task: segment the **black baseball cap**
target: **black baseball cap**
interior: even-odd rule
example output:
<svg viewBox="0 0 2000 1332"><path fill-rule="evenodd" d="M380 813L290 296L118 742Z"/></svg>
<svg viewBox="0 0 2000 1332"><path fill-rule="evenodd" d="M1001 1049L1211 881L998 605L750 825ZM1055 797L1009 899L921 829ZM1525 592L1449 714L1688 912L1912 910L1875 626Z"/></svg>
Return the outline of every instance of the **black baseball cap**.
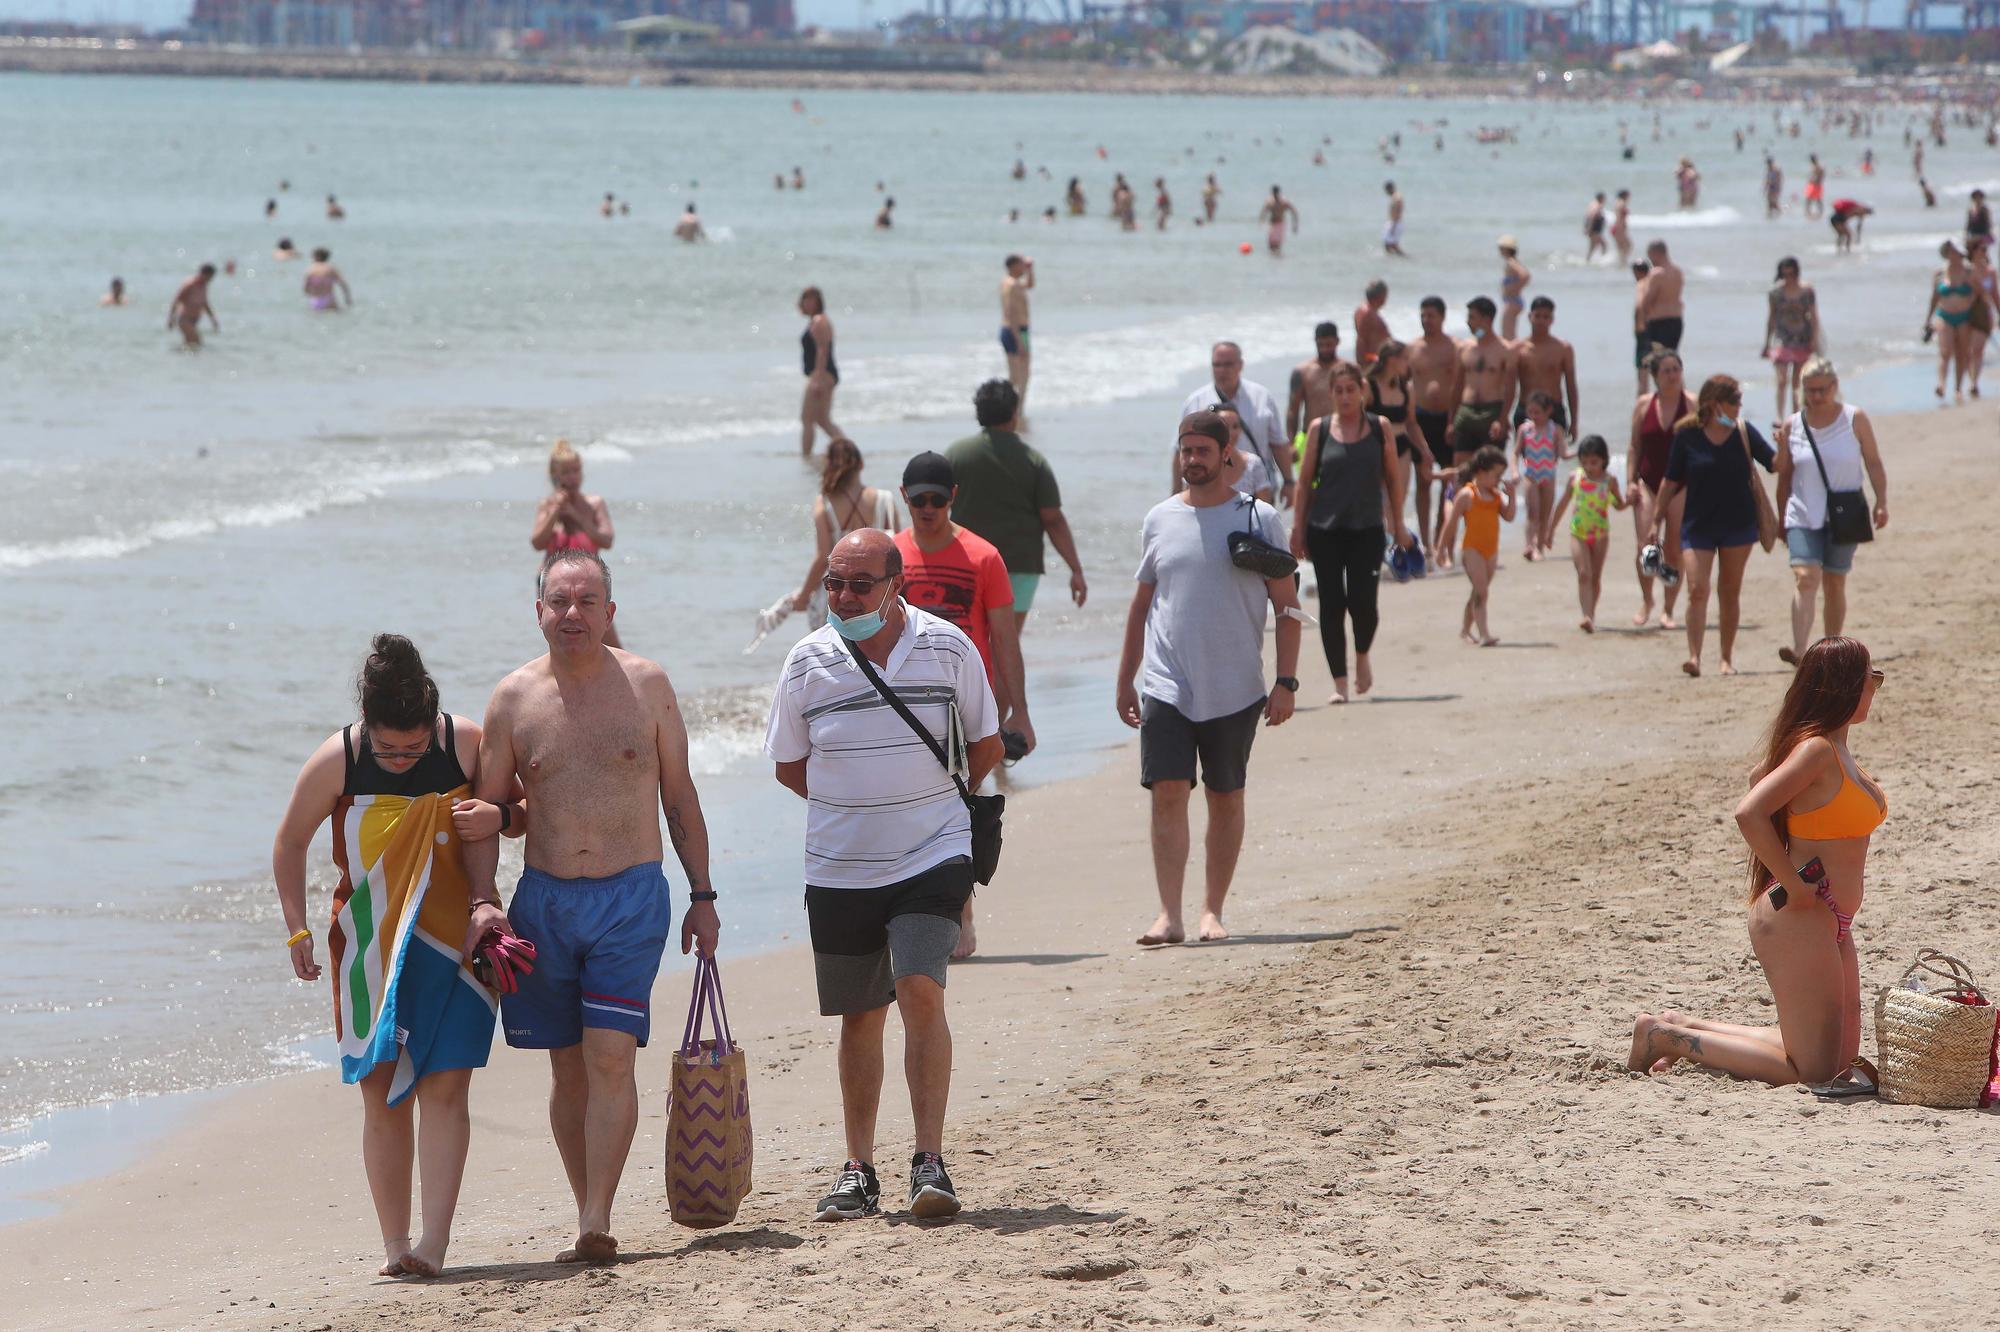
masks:
<svg viewBox="0 0 2000 1332"><path fill-rule="evenodd" d="M955 480L952 466L946 457L933 451L927 451L914 456L905 467L902 483L906 495L939 494L949 498L955 489Z"/></svg>

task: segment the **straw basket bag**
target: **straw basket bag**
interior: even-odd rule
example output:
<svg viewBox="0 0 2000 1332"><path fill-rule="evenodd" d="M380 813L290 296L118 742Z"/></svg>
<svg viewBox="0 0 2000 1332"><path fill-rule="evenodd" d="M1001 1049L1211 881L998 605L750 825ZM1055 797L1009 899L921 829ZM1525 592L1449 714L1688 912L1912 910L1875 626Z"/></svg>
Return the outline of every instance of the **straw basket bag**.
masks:
<svg viewBox="0 0 2000 1332"><path fill-rule="evenodd" d="M1875 1008L1880 1098L1886 1101L1940 1108L1968 1108L1977 1105L1988 1081L1996 1027L1995 1008L1975 986L1969 968L1959 959L1925 948L1897 984L1880 990Z"/></svg>

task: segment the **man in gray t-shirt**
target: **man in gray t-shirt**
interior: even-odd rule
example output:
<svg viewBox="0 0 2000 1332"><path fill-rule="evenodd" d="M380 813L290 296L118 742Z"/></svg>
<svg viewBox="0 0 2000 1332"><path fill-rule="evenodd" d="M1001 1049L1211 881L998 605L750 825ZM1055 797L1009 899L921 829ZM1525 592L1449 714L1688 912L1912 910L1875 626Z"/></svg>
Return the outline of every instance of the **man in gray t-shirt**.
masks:
<svg viewBox="0 0 2000 1332"><path fill-rule="evenodd" d="M1187 808L1199 767L1208 807L1206 862L1210 870L1198 936L1206 941L1228 937L1220 919L1243 836L1247 763L1258 722L1278 726L1293 714L1301 634L1293 576L1267 578L1232 563L1229 534L1247 529L1282 550L1287 537L1273 507L1233 490L1223 478L1222 453L1230 432L1214 412L1199 411L1184 419L1178 436L1184 489L1149 511L1142 530L1143 548L1118 674L1117 705L1122 720L1141 731L1141 781L1152 792L1152 836L1161 914L1138 942L1148 946L1186 941L1181 899L1189 841ZM1277 609L1277 679L1267 699L1264 684L1262 649L1267 605Z"/></svg>

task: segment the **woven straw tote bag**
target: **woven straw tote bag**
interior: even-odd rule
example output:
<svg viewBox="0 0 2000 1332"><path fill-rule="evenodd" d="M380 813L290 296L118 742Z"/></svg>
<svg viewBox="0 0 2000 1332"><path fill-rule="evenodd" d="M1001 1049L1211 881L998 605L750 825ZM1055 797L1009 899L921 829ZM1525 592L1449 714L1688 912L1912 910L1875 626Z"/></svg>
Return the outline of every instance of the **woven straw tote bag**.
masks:
<svg viewBox="0 0 2000 1332"><path fill-rule="evenodd" d="M1975 986L1970 970L1962 961L1932 949L1924 949L1895 985L1880 990L1875 1007L1880 1098L1886 1101L1940 1108L1969 1108L1977 1105L1988 1081L1996 1027L1996 1009ZM1913 977L1921 988L1911 987Z"/></svg>

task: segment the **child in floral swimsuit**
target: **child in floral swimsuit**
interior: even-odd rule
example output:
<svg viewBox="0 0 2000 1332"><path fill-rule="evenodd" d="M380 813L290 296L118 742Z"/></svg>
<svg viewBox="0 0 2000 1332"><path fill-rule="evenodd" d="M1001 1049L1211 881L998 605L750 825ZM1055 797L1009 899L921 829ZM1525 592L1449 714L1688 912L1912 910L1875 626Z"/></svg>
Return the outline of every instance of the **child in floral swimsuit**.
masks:
<svg viewBox="0 0 2000 1332"><path fill-rule="evenodd" d="M1574 504L1570 525L1572 561L1576 574L1582 618L1579 626L1585 633L1594 633L1594 621L1609 545L1610 509L1623 510L1628 506L1615 477L1609 474L1609 449L1602 436L1590 435L1578 445L1579 470L1571 474L1570 483L1548 522L1551 530L1567 508Z"/></svg>

